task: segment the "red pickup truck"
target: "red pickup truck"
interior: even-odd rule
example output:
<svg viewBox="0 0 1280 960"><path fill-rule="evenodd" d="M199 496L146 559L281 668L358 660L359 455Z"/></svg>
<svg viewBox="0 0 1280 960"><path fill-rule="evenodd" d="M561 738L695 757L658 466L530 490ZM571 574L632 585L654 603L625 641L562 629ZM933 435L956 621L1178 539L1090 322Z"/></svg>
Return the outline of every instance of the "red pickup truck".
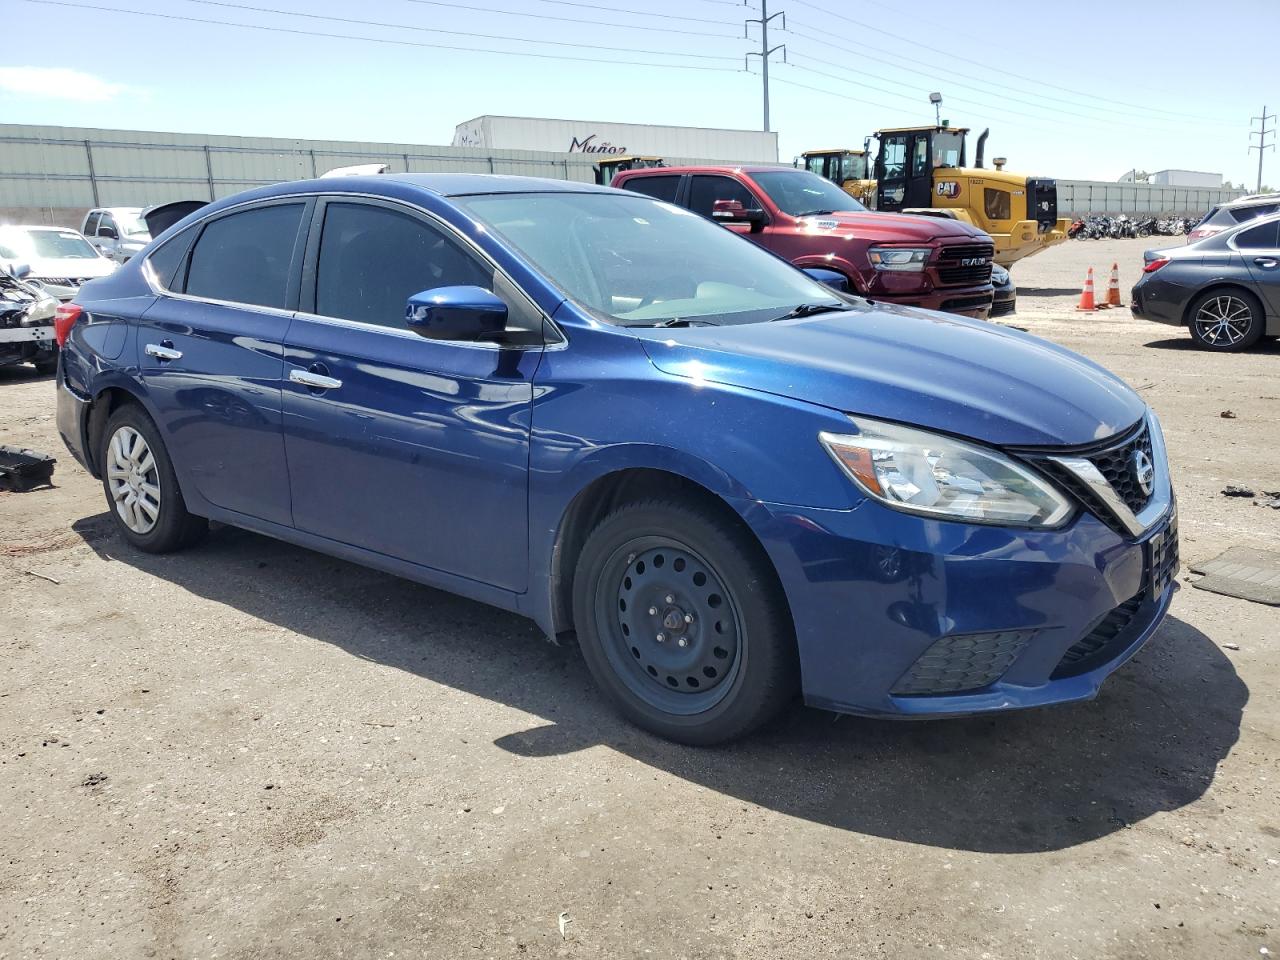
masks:
<svg viewBox="0 0 1280 960"><path fill-rule="evenodd" d="M830 181L805 170L760 166L694 166L639 169L617 173L611 186L643 193L684 207L715 220L803 268L819 267L839 272L848 279L850 292L877 300L985 318L991 309L993 294L991 275L994 246L990 236L965 223L948 218L871 212Z"/></svg>

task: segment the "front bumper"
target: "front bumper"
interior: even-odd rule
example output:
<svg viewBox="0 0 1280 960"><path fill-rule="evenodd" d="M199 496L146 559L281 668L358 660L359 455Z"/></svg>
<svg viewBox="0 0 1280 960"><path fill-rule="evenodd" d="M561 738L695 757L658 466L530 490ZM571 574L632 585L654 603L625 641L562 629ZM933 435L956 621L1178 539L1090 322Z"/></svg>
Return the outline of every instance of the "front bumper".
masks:
<svg viewBox="0 0 1280 960"><path fill-rule="evenodd" d="M906 295L887 293L876 294L872 293L866 294L870 299L886 303L952 313L985 320L991 312L993 300L992 287L988 284L971 288L944 288L920 294Z"/></svg>
<svg viewBox="0 0 1280 960"><path fill-rule="evenodd" d="M1094 698L1106 677L1132 656L1159 627L1176 587L1176 512L1172 509L1139 540L1127 540L1086 511L1062 531L1032 531L922 519L867 501L850 511L834 511L755 503L742 507L781 575L797 631L805 702L825 709L872 716L933 717L1004 711ZM1161 538L1163 550L1155 561L1155 538Z"/></svg>

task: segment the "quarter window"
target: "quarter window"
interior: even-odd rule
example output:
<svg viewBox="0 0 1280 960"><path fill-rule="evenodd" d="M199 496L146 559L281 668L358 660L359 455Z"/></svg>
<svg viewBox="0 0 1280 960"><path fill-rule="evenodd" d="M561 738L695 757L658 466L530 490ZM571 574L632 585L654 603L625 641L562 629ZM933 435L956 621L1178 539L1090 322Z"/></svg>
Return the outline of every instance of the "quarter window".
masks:
<svg viewBox="0 0 1280 960"><path fill-rule="evenodd" d="M371 204L329 203L325 210L316 274L315 314L382 326L405 328L406 301L416 293L444 286L478 286L491 290L494 272L481 264L441 230L409 215Z"/></svg>
<svg viewBox="0 0 1280 960"><path fill-rule="evenodd" d="M646 176L629 179L622 184L623 188L661 200L674 203L678 190L680 178L677 174L671 176Z"/></svg>
<svg viewBox="0 0 1280 960"><path fill-rule="evenodd" d="M186 294L212 299L281 309L285 308L289 275L304 205L295 203L264 206L228 215L210 222L197 241L191 258L186 285Z"/></svg>
<svg viewBox="0 0 1280 960"><path fill-rule="evenodd" d="M730 177L718 176L696 175L692 177L688 205L691 210L710 219L716 200L740 201L745 209L750 210L761 209L761 205L754 195L743 185Z"/></svg>
<svg viewBox="0 0 1280 960"><path fill-rule="evenodd" d="M168 290L181 290L182 280L179 270L190 247L196 228L189 228L177 236L167 241L148 257L148 262L161 288Z"/></svg>

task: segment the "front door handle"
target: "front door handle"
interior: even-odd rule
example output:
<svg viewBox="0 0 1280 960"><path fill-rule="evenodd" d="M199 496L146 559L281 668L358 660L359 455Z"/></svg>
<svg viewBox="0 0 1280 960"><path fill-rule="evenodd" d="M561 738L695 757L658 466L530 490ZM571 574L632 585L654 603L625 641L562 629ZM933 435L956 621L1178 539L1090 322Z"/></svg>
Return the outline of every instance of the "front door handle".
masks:
<svg viewBox="0 0 1280 960"><path fill-rule="evenodd" d="M1254 259L1254 263L1259 266L1268 269L1275 268L1280 262L1276 258L1262 257L1258 257Z"/></svg>
<svg viewBox="0 0 1280 960"><path fill-rule="evenodd" d="M289 374L290 382L308 387L309 389L328 390L342 387L342 381L310 370L292 369Z"/></svg>
<svg viewBox="0 0 1280 960"><path fill-rule="evenodd" d="M149 343L145 345L144 351L147 355L162 361L171 361L180 359L183 355L181 351L174 349L171 342L166 341L161 344L153 344Z"/></svg>

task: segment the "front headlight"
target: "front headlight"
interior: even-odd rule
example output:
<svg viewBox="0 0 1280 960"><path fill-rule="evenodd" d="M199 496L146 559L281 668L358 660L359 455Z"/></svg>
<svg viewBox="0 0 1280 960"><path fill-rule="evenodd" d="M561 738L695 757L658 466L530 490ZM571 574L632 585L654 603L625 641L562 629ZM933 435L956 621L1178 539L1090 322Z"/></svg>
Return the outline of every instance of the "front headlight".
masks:
<svg viewBox="0 0 1280 960"><path fill-rule="evenodd" d="M1007 270L998 264L992 264L991 281L995 286L1001 286L1008 282L1009 278L1009 274Z"/></svg>
<svg viewBox="0 0 1280 960"><path fill-rule="evenodd" d="M874 247L868 248L868 258L876 270L895 272L922 272L931 252L929 247Z"/></svg>
<svg viewBox="0 0 1280 960"><path fill-rule="evenodd" d="M967 522L1036 527L1057 527L1073 513L1073 505L1043 478L999 452L942 435L865 418L852 418L859 433L846 435L823 432L818 437L839 466L866 494L893 508L908 512Z"/></svg>

